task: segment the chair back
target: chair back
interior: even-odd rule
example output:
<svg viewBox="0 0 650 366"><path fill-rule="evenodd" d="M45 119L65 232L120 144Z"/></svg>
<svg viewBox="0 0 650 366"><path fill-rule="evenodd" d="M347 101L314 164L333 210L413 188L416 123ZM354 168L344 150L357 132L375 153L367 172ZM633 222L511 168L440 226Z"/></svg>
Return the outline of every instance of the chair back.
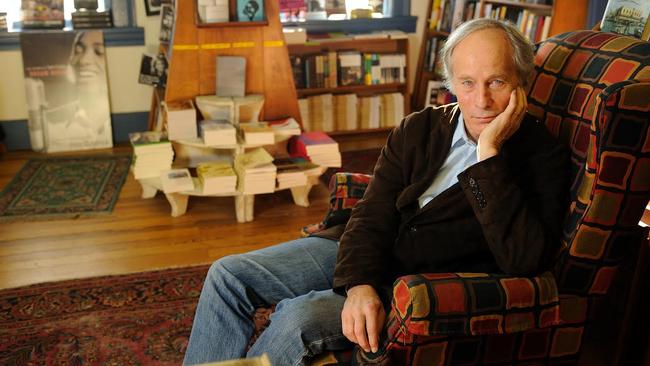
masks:
<svg viewBox="0 0 650 366"><path fill-rule="evenodd" d="M635 38L609 33L590 31L576 31L555 36L539 45L535 60L535 71L528 96L529 112L545 123L549 131L571 148L571 172L570 203L563 231L563 248L554 271L560 293L582 295L605 294L623 258L640 240L641 231L637 225L650 196L650 43Z"/></svg>

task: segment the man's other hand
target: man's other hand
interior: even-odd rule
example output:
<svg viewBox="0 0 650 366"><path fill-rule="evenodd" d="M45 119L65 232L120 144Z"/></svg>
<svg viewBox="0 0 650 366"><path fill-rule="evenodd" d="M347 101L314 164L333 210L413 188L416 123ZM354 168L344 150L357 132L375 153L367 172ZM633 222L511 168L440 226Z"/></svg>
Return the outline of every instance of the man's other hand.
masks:
<svg viewBox="0 0 650 366"><path fill-rule="evenodd" d="M366 352L377 352L379 341L379 335L383 327L385 319L385 311L382 303L377 293L373 287L369 285L358 285L347 290L347 297L341 314L343 334L352 342L357 344Z"/></svg>
<svg viewBox="0 0 650 366"><path fill-rule="evenodd" d="M488 126L481 132L478 142L478 162L498 154L504 142L514 134L519 127L527 109L527 101L525 91L520 86L511 91L509 103L505 110L492 120Z"/></svg>

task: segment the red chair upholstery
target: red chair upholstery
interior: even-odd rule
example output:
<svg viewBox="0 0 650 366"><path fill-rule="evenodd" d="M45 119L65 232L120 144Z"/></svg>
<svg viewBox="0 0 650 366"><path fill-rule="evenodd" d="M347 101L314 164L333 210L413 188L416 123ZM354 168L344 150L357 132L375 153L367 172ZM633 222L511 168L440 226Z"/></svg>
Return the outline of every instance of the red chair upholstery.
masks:
<svg viewBox="0 0 650 366"><path fill-rule="evenodd" d="M545 123L549 130L572 149L571 201L563 231L563 251L554 269L533 278L517 278L493 274L455 273L416 274L399 278L394 285L394 296L381 352L372 355L359 352L322 355L315 363L323 365L372 363L402 365L509 364L573 364L579 357L590 305L607 293L624 257L633 253L647 233L636 226L650 197L650 43L620 35L589 31L577 31L557 36L540 44L536 56L536 69L529 95L529 112ZM368 176L339 173L332 180L332 200L327 219L307 231L312 232L327 226L332 216L339 223L349 208L364 192L355 184ZM355 185L355 190L344 189Z"/></svg>

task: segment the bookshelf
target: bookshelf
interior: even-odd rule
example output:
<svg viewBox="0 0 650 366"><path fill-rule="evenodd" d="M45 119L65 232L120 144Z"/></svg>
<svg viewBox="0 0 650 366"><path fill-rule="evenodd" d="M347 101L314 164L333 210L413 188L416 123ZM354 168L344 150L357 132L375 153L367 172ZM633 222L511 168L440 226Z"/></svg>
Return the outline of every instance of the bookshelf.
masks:
<svg viewBox="0 0 650 366"><path fill-rule="evenodd" d="M357 52L361 54L378 54L380 58L384 55L393 55L397 54L404 55L405 60L408 60L408 39L404 36L392 38L388 35L379 35L375 38L368 38L358 39L351 36L319 40L311 40L304 44L292 44L288 46L289 58L306 58L312 55L325 54L333 52L338 54L348 52ZM401 93L404 100L403 110L405 115L410 112L410 94L408 88L408 69L404 63L404 79L398 82L392 81L382 82L368 85L364 83L348 85L341 85L340 78L340 60L337 68L339 75L339 79L335 85L330 87L296 87L298 98L304 98L326 94L340 95L345 94L354 94L360 98L392 93ZM386 126L374 128L365 128L359 126L354 130L339 130L325 131L340 143L345 144L345 140L377 137L376 146L381 146L391 128Z"/></svg>
<svg viewBox="0 0 650 366"><path fill-rule="evenodd" d="M492 16L510 18L515 23L518 15L520 22L530 16L536 23L540 18L544 18L539 25L541 27L550 20L547 31L549 37L561 33L584 28L586 24L588 5L588 0L555 0L550 4L541 4L531 1L499 0L429 0L427 14L432 15L434 3L462 4L465 10L463 15L467 16L469 7L473 17L483 17L490 16L487 12L502 9L501 14L492 14ZM411 104L412 111L421 109L426 105L427 87L430 80L441 80L442 76L429 68L430 57L434 57L433 63L437 62L437 54L439 47L435 50L430 50L428 45L437 41L438 45L447 38L453 24L458 24L451 19L440 28L439 22L428 19L425 25L418 61ZM542 40L543 28L537 33L535 26L532 22L528 29L534 42ZM520 29L525 30L528 25L520 23ZM434 29L430 28L433 21Z"/></svg>

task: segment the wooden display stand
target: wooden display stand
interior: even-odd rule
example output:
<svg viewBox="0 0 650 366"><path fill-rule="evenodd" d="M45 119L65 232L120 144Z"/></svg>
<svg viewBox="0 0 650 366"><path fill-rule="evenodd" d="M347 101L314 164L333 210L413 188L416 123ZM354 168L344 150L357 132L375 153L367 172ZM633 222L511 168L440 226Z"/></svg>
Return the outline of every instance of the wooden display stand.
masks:
<svg viewBox="0 0 650 366"><path fill-rule="evenodd" d="M265 1L266 22L234 22L197 25L196 0L176 0L175 23L171 47L167 83L163 100L172 101L193 98L198 95L211 95L215 94L216 66L215 58L220 55L241 56L246 57L246 94L263 94L265 98L264 107L260 116L261 120L270 120L288 117L293 117L300 122L298 102L286 45L284 41L279 15L278 1Z"/></svg>
<svg viewBox="0 0 650 366"><path fill-rule="evenodd" d="M222 55L246 57L246 94L263 94L265 99L259 120L270 120L292 117L301 122L294 81L279 16L278 2L273 0L265 1L265 21L247 22L231 22L208 24L198 24L196 0L176 0L174 15L175 21L172 43L168 45L161 45L161 50L169 55L167 83L165 89L155 88L153 96L150 117L150 129L154 126L161 101L166 102L191 99L199 95L215 95L216 57ZM200 182L195 178L195 189L191 191L165 194L171 206L171 215L175 217L182 215L186 212L189 196L205 196L201 191ZM235 200L237 222L247 222L253 220L254 195L232 192L212 196L233 196ZM312 186L318 183L318 178L326 169L322 167L318 174L308 176L308 185L290 188L295 204L302 206L309 206L308 194ZM142 198L152 198L163 187L159 178L139 179L143 191ZM181 141L173 141L185 145L204 148L227 149L235 150L235 154L244 152L246 148L256 147L244 144L222 147L208 147L195 142ZM286 150L286 141L271 147L277 150Z"/></svg>

